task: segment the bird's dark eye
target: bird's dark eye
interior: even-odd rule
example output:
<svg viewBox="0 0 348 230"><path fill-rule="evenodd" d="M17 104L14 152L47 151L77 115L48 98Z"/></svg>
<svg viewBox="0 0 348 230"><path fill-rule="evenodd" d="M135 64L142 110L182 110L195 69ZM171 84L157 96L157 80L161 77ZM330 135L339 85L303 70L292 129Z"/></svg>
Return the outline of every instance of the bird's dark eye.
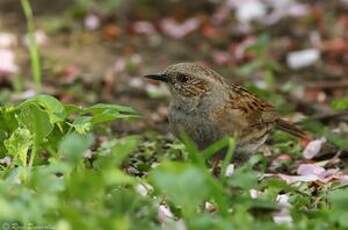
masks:
<svg viewBox="0 0 348 230"><path fill-rule="evenodd" d="M188 81L189 79L190 78L186 75L184 74L180 74L177 76L177 80L180 82L184 83Z"/></svg>

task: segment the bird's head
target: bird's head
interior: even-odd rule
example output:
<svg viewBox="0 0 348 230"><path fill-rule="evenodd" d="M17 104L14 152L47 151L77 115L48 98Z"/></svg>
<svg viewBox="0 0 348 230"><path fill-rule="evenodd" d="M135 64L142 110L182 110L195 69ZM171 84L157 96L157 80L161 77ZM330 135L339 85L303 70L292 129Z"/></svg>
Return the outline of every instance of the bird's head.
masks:
<svg viewBox="0 0 348 230"><path fill-rule="evenodd" d="M171 93L174 98L190 98L199 97L210 92L219 85L223 84L223 80L221 76L216 72L209 68L202 65L198 63L178 63L180 64L169 65L164 71L160 73L147 75L145 77L150 79L157 80L161 81L166 83L169 88Z"/></svg>

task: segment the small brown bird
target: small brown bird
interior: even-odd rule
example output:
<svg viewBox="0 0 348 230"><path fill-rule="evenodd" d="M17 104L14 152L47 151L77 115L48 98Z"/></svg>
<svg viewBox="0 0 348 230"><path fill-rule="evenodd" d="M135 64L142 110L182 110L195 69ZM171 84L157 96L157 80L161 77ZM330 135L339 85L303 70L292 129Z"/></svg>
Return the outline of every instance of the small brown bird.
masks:
<svg viewBox="0 0 348 230"><path fill-rule="evenodd" d="M249 155L254 152L265 142L271 131L275 128L280 129L297 137L303 138L307 136L303 131L292 124L280 118L275 109L271 105L257 97L242 87L235 84L228 84L220 74L209 68L197 63L179 63L168 67L164 72L145 76L147 78L161 81L166 83L170 91L172 96L169 113L169 117L170 129L175 136L179 137L183 130L190 136L200 149L204 149L213 143L226 136L232 136L236 138L237 142L236 153Z"/></svg>

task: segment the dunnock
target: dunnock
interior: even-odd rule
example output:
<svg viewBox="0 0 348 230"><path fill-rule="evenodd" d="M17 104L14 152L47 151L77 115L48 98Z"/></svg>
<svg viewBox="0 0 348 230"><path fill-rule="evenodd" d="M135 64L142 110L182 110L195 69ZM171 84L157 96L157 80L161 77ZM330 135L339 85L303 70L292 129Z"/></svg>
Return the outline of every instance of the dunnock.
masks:
<svg viewBox="0 0 348 230"><path fill-rule="evenodd" d="M169 113L169 121L171 132L178 138L184 130L190 136L200 149L204 149L213 143L226 136L232 136L236 138L237 142L236 153L239 155L249 155L254 152L265 142L271 131L275 128L280 129L297 137L303 138L307 135L301 130L292 124L280 118L272 106L240 86L233 84L228 84L221 75L209 68L197 63L179 63L168 67L164 72L145 76L150 79L162 81L166 83L172 95Z"/></svg>

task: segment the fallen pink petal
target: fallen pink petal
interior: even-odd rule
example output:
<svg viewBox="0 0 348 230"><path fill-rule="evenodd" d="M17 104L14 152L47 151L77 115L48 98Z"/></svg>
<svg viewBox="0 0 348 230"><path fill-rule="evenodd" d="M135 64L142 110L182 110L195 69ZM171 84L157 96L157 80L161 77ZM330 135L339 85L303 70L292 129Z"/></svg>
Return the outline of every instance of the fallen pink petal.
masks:
<svg viewBox="0 0 348 230"><path fill-rule="evenodd" d="M9 49L0 49L0 73L7 74L13 74L18 73L19 69L19 67L15 62L15 55L13 51Z"/></svg>
<svg viewBox="0 0 348 230"><path fill-rule="evenodd" d="M186 36L190 33L194 31L199 28L200 23L198 19L196 18L191 18L181 23L180 23L176 21L172 18L165 18L167 19L163 19L161 23L161 27L164 33L176 39L180 39Z"/></svg>
<svg viewBox="0 0 348 230"><path fill-rule="evenodd" d="M307 159L311 159L315 157L315 156L319 154L320 150L321 150L322 144L326 142L326 139L324 138L320 138L322 139L317 139L310 142L308 144L305 148L303 152L303 156Z"/></svg>

